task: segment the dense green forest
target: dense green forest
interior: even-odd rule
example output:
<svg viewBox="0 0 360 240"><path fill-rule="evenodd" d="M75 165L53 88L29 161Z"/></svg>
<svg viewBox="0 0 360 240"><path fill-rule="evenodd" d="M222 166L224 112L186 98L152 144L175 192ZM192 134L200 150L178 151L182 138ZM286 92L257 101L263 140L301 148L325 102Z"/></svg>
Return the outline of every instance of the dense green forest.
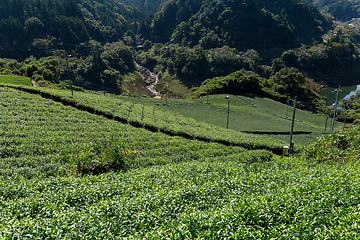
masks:
<svg viewBox="0 0 360 240"><path fill-rule="evenodd" d="M118 2L124 3L124 4L136 7L138 9L143 12L147 13L151 13L149 14L156 12L160 5L164 2L166 2L166 0L118 0Z"/></svg>
<svg viewBox="0 0 360 240"><path fill-rule="evenodd" d="M24 55L29 54L36 56L50 55L53 49L64 49L68 50L89 47L86 43L91 39L103 43L116 41L128 37L130 43L134 43L131 34L127 35L127 32L134 32L131 22L141 16L139 11L135 8L113 1L77 1L73 0L67 1L57 1L41 0L37 1L29 0L3 0L0 6L0 29L2 57L11 57L20 58Z"/></svg>
<svg viewBox="0 0 360 240"><path fill-rule="evenodd" d="M360 1L358 0L307 0L307 2L313 4L321 10L322 12L332 14L337 20L342 21L347 21L352 19L353 18L358 18L360 15Z"/></svg>
<svg viewBox="0 0 360 240"><path fill-rule="evenodd" d="M203 5L200 11L199 11L186 22L183 22L177 26L172 36L172 41L184 45L199 45L205 48L212 48L221 46L225 44L243 51L249 48L262 49L267 49L275 47L291 48L305 44L312 44L316 41L320 41L320 33L329 27L330 23L319 13L317 9L300 1L287 1L283 2L263 1L212 1Z"/></svg>
<svg viewBox="0 0 360 240"><path fill-rule="evenodd" d="M356 83L359 72L359 28L357 22L341 24L332 22L338 16L320 13L316 6L322 10L327 2L309 2L292 0L286 1L253 1L171 0L167 1L151 0L144 1L64 0L2 0L0 7L0 73L29 76L39 85L59 84L63 87L69 87L70 82L81 88L104 90L116 93L124 92L153 96L151 92L145 89L147 84L137 71L136 62L157 74L159 81L155 88L161 94L167 92L170 97L178 98L195 91L207 79L214 81L225 78L238 71L249 71L258 76L257 84L261 86L257 94L268 95L277 100L291 99L297 94L304 97L303 102L313 103L316 98L316 104L310 104L309 109L316 110L324 109L317 103L322 101L316 92L320 90L320 86ZM291 90L282 83L273 80L280 71L286 72L286 69L293 69L304 75L304 81L294 83L291 79L285 79L286 84L297 85L296 89L306 89L312 96ZM232 92L243 92L244 87L239 84ZM355 9L357 5L354 0L350 6Z"/></svg>

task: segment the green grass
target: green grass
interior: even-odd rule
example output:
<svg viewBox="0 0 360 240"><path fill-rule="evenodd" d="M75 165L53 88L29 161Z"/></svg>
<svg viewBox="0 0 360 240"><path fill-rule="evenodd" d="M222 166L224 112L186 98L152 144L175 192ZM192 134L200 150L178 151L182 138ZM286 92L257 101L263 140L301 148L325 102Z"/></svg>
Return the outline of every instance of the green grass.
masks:
<svg viewBox="0 0 360 240"><path fill-rule="evenodd" d="M23 85L26 86L32 86L32 83L30 78L21 76L2 75L0 75L0 76L0 83L5 84Z"/></svg>
<svg viewBox="0 0 360 240"><path fill-rule="evenodd" d="M360 133L360 129L359 126L353 127L344 131L335 131L319 139L315 142L309 145L307 150L304 155L306 159L311 159L318 162L326 162L330 163L337 162L341 162L356 161L360 158L359 151L360 141L359 137Z"/></svg>

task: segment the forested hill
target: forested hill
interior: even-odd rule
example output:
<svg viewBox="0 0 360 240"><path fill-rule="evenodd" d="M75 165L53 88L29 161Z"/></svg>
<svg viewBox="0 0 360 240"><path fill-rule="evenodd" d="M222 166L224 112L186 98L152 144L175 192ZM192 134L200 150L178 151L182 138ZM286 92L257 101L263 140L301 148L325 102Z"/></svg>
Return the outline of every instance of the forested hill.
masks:
<svg viewBox="0 0 360 240"><path fill-rule="evenodd" d="M216 0L170 0L166 2L162 0L138 0L134 1L126 0L53 0L0 0L0 57L15 57L21 55L50 55L50 49L75 49L91 40L95 40L103 44L116 41L122 40L128 45L140 43L145 39L165 43L171 41L186 46L193 46L198 45L207 49L228 45L239 50L280 47L287 48L297 47L303 44L308 45L321 40L321 33L330 26L330 22L323 17L313 5L307 4L303 1L293 0L282 1L248 0L241 1L229 0L220 1ZM150 14L159 7L153 19Z"/></svg>
<svg viewBox="0 0 360 240"><path fill-rule="evenodd" d="M360 1L358 0L307 0L307 2L313 4L321 10L322 12L330 14L334 16L337 20L342 21L348 21L352 19L352 18L356 18L360 17Z"/></svg>
<svg viewBox="0 0 360 240"><path fill-rule="evenodd" d="M172 41L180 44L193 46L198 44L205 48L210 48L219 47L225 44L240 50L251 48L270 48L277 47L290 48L299 46L304 43L308 45L321 40L321 34L331 25L330 21L324 18L315 7L304 2L295 0L279 1L257 0L259 1L247 0L242 1L230 0L217 1L219 0L207 1L197 0L187 5L186 3L180 4L182 1L170 0L162 8L154 22L154 32L160 35L169 33L160 30L172 23L176 28L172 35Z"/></svg>
<svg viewBox="0 0 360 240"><path fill-rule="evenodd" d="M3 57L7 55L15 57L22 54L30 54L49 49L56 48L74 49L81 43L85 43L92 39L103 43L116 41L125 37L128 32L130 36L134 31L131 23L136 19L140 18L141 14L137 9L112 0L99 0L95 1L85 0L1 0L0 9L0 47Z"/></svg>
<svg viewBox="0 0 360 240"><path fill-rule="evenodd" d="M165 90L173 97L182 97L207 79L225 76L243 69L257 74L254 81L264 78L261 87L267 95L270 91L273 98L289 99L295 94L281 84L293 76L304 76L301 87L318 89L319 84L314 86L310 83L323 81L334 83L343 78L352 81L357 78L360 61L358 25L339 26L335 29L330 15L323 15L315 6L303 0L118 0L0 0L0 61L0 74L24 75L30 77L36 82L47 81L64 86L69 82L81 87L118 93L123 92L152 95L146 89L146 84L136 71L134 61L156 73L160 79L155 89L163 95ZM302 101L309 102L308 97ZM133 46L144 46L139 48Z"/></svg>
<svg viewBox="0 0 360 240"><path fill-rule="evenodd" d="M167 1L165 0L118 0L118 2L120 2L130 6L134 6L141 11L145 13L155 13L161 4L162 3Z"/></svg>

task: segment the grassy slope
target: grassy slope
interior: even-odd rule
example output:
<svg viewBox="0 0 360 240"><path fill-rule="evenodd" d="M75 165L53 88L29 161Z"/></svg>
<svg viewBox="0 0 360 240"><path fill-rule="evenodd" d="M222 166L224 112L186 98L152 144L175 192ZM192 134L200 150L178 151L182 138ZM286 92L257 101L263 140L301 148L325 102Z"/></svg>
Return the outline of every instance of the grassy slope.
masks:
<svg viewBox="0 0 360 240"><path fill-rule="evenodd" d="M98 116L31 94L9 88L0 88L2 97L0 107L2 118L0 125L1 154L0 201L0 237L6 239L76 239L146 238L153 239L175 238L182 239L222 239L231 237L242 239L286 239L291 236L301 239L358 239L359 212L360 200L358 196L360 166L355 162L339 165L318 164L299 159L282 158L263 163L251 163L258 156L267 156L264 151L248 151L242 148L202 142L150 132ZM109 173L96 176L79 177L71 175L72 161L95 143L117 138L126 148L140 151L132 166L138 168L124 173Z"/></svg>
<svg viewBox="0 0 360 240"><path fill-rule="evenodd" d="M286 133L288 134L271 135L272 138L276 138L286 142L289 140L289 134L291 127L291 120L293 111L292 107L275 101L270 99L257 96L236 96L230 95L230 106L229 129L248 132L263 132ZM226 128L227 119L227 100L225 100L225 95L210 95L208 99L210 104L207 104L207 96L188 101L168 99L168 106L164 106L165 100L159 100L144 98L126 98L127 101L145 105L155 105L164 110L173 112L196 119L197 121L209 123L219 127ZM296 109L294 131L301 132L311 132L311 134L303 134L294 136L294 140L296 144L303 145L315 140L318 137L323 135L324 131L326 117L310 113L310 112ZM330 121L328 121L328 127L330 127Z"/></svg>
<svg viewBox="0 0 360 240"><path fill-rule="evenodd" d="M168 106L164 106L165 99L160 100L148 98L144 98L117 96L102 98L102 96L77 93L73 96L69 95L69 92L64 92L52 91L48 89L41 90L46 91L56 95L60 95L72 101L76 101L82 104L91 106L102 111L106 111L112 114L119 115L123 114L120 109L126 108L133 112L121 116L131 120L141 122L144 118L143 114L150 114L151 111L157 111L157 117L160 122L172 121L172 124L163 125L163 127L173 131L194 132L193 128L190 130L183 127L175 130L174 122L183 116L189 117L203 123L212 124L205 127L205 132L210 128L218 129L226 128L227 106L227 102L224 95L209 95L209 102L212 104L205 104L207 100L206 96L201 98L190 101L168 99ZM292 108L273 100L257 96L231 96L230 106L229 129L238 131L251 132L285 133L287 134L271 135L272 139L276 139L281 140L275 144L281 145L286 144L289 140L289 134L291 126ZM325 123L325 117L312 114L301 110L297 110L296 115L295 132L308 132L312 134L302 134L294 136L293 140L298 145L307 144L323 134ZM229 141L237 142L232 136ZM156 121L156 127L161 127ZM143 113L143 106L147 106ZM201 136L207 135L204 131ZM210 126L215 124L216 128ZM120 106L121 102L125 103Z"/></svg>
<svg viewBox="0 0 360 240"><path fill-rule="evenodd" d="M6 84L24 85L25 86L32 86L32 83L30 78L21 76L2 75L0 75L0 76L0 82Z"/></svg>

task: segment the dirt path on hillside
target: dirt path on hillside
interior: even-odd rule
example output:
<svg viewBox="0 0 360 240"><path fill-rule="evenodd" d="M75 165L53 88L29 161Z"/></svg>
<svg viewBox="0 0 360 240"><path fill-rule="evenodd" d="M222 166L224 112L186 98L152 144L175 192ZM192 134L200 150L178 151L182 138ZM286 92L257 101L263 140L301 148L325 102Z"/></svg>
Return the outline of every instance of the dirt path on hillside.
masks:
<svg viewBox="0 0 360 240"><path fill-rule="evenodd" d="M147 87L146 87L149 91L155 95L154 98L161 98L160 93L161 92L158 92L154 89L159 80L157 75L146 68L140 65L136 62L134 63L136 64L138 73L139 73L143 80L147 82Z"/></svg>

